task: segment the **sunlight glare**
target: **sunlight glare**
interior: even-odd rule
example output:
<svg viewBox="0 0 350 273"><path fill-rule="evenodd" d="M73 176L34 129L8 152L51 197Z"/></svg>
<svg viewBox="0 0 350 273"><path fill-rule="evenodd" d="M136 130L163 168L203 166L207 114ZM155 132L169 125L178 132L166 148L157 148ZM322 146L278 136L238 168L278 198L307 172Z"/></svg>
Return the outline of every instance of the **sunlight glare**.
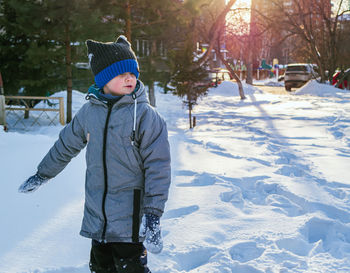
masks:
<svg viewBox="0 0 350 273"><path fill-rule="evenodd" d="M245 33L248 31L249 27L250 18L251 12L251 0L237 0L234 5L233 4L232 10L226 17L226 21L228 25L228 28L234 30L238 32ZM229 1L230 0L226 0L226 5Z"/></svg>
<svg viewBox="0 0 350 273"><path fill-rule="evenodd" d="M237 0L233 7L235 8L240 7L249 7L250 9L251 4L251 0ZM230 0L226 0L226 5L229 1Z"/></svg>

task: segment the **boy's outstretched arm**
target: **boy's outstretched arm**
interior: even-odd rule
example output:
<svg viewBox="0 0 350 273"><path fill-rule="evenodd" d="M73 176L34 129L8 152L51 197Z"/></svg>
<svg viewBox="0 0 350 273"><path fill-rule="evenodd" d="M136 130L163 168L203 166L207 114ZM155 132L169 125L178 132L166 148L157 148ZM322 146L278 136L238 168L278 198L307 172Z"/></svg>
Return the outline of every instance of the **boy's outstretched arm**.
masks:
<svg viewBox="0 0 350 273"><path fill-rule="evenodd" d="M26 193L33 192L39 187L50 179L54 177L63 170L73 157L75 157L85 146L87 142L86 139L86 135L82 126L79 120L81 109L70 123L63 128L59 135L59 139L55 143L46 155L41 162L38 167L37 173L26 180L19 188L19 192Z"/></svg>

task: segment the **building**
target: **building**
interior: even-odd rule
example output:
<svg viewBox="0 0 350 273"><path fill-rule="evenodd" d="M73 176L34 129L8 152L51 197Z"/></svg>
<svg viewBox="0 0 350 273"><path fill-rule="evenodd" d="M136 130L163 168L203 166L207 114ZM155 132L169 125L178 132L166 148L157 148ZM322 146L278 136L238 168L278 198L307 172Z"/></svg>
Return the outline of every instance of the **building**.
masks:
<svg viewBox="0 0 350 273"><path fill-rule="evenodd" d="M332 6L330 0L277 0L273 1L267 0L252 0L251 17L251 31L255 39L255 49L256 53L254 57L259 60L265 59L267 63L272 63L274 59L278 59L280 64L286 64L292 62L297 61L293 55L294 49L296 42L295 37L291 37L287 38L289 33L288 30L289 26L287 24L285 30L280 31L279 23L283 24L284 19L288 16L295 19L299 26L312 29L317 36L317 30L323 29L325 18L331 18L331 12Z"/></svg>

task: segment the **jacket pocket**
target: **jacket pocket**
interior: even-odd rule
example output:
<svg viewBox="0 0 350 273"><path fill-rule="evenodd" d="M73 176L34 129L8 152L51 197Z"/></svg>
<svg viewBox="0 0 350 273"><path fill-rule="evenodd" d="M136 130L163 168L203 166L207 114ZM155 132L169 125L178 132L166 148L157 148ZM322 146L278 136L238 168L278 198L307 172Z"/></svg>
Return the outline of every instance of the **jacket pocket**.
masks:
<svg viewBox="0 0 350 273"><path fill-rule="evenodd" d="M134 172L138 174L141 172L143 172L143 164L141 156L138 149L130 144L130 140L128 144L126 139L124 142L126 155L127 155L128 159L130 165L128 166L132 167L133 171Z"/></svg>

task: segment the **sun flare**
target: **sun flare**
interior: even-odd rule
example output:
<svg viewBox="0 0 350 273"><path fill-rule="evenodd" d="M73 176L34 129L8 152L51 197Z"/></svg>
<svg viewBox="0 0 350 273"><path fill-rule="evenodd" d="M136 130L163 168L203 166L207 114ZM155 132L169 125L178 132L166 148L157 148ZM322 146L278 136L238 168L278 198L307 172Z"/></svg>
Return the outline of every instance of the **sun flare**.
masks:
<svg viewBox="0 0 350 273"><path fill-rule="evenodd" d="M226 17L226 21L227 25L228 28L238 32L245 33L248 31L249 27L250 18L251 12L251 0L237 0L233 6L231 12L228 13ZM227 4L230 0L225 0Z"/></svg>
<svg viewBox="0 0 350 273"><path fill-rule="evenodd" d="M237 0L235 4L234 3L234 7L242 7L240 6L250 7L251 5L251 0ZM229 1L229 0L224 0L226 1L226 5Z"/></svg>

